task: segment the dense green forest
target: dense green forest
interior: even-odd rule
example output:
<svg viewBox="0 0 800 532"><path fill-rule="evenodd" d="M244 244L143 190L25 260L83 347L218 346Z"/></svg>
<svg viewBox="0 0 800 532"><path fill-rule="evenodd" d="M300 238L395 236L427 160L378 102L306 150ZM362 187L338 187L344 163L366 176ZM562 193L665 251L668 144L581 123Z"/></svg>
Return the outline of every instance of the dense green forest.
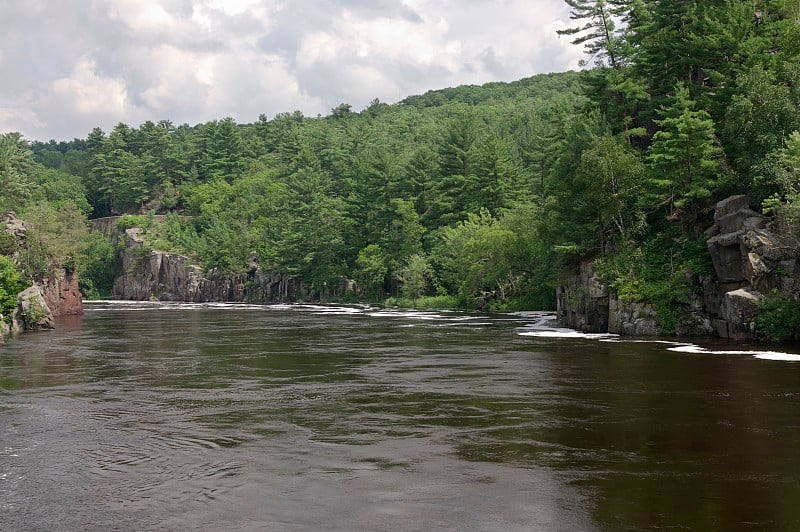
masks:
<svg viewBox="0 0 800 532"><path fill-rule="evenodd" d="M360 113L344 102L324 117L307 117L297 111L241 125L227 118L193 126L149 121L137 127L119 123L110 133L95 128L85 139L29 143L12 133L0 136L0 211L15 210L34 227L31 250L22 262L23 275L33 277L52 262L80 269L87 294L102 294L110 289L115 251L101 235L86 233L85 218L124 214L144 216L127 223L147 224L147 213L172 214L149 242L155 248L188 254L206 269L232 273L245 272L254 256L261 267L285 272L317 289L345 278L357 280L360 299L440 297L471 307L487 293L494 294L493 308L553 308L558 277L583 258L596 258L602 275L625 299L654 301L663 322L669 323L670 308L685 290L685 269L701 272L711 268L701 232L711 225L714 202L731 194L749 194L757 208L796 219L800 211L800 6L796 0L754 1L729 0L568 0L576 26L560 33L586 49L588 65L583 71L540 75L514 82L452 88L409 97L393 106L375 100Z"/></svg>

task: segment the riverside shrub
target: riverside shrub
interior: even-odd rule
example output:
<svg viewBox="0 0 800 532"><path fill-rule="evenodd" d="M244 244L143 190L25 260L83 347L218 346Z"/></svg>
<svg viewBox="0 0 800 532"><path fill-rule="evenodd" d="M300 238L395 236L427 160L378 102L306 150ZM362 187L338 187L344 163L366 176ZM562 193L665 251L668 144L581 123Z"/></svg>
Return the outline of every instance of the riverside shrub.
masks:
<svg viewBox="0 0 800 532"><path fill-rule="evenodd" d="M0 256L0 313L6 323L10 324L13 313L17 305L17 294L30 286L30 284L23 281L11 259L5 256Z"/></svg>

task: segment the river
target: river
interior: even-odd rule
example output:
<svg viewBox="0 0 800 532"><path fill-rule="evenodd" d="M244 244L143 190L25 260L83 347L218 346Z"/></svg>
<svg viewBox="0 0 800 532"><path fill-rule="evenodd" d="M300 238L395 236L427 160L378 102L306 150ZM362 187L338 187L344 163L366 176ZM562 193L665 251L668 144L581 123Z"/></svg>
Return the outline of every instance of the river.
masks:
<svg viewBox="0 0 800 532"><path fill-rule="evenodd" d="M539 313L484 315L454 312L418 312L354 306L179 304L102 302L87 304L84 316L60 320L57 330L16 336L0 348L0 530L546 530L800 530L800 358L795 351L771 353L744 345L703 343L699 345L581 334L555 327L551 315Z"/></svg>

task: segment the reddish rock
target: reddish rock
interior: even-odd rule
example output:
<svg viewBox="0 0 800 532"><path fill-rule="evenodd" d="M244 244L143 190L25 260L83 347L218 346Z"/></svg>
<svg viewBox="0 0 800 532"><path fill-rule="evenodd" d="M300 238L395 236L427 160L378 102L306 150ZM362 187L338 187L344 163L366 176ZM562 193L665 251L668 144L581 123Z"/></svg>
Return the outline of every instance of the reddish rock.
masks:
<svg viewBox="0 0 800 532"><path fill-rule="evenodd" d="M78 315L83 314L82 298L78 286L78 280L75 272L68 272L63 269L58 269L51 273L49 277L45 278L42 282L41 289L47 304L54 316Z"/></svg>

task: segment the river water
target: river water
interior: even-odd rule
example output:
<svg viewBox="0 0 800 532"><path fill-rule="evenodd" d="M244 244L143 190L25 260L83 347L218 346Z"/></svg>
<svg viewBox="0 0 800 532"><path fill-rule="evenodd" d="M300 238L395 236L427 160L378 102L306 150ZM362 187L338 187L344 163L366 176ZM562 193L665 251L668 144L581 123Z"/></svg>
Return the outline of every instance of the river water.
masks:
<svg viewBox="0 0 800 532"><path fill-rule="evenodd" d="M638 530L661 529L722 530L800 530L800 356L792 353L761 353L742 345L693 345L580 334L557 328L548 314L481 315L450 312L413 312L362 307L307 306L183 305L147 303L92 303L84 316L62 320L55 331L17 336L0 348L0 530Z"/></svg>

